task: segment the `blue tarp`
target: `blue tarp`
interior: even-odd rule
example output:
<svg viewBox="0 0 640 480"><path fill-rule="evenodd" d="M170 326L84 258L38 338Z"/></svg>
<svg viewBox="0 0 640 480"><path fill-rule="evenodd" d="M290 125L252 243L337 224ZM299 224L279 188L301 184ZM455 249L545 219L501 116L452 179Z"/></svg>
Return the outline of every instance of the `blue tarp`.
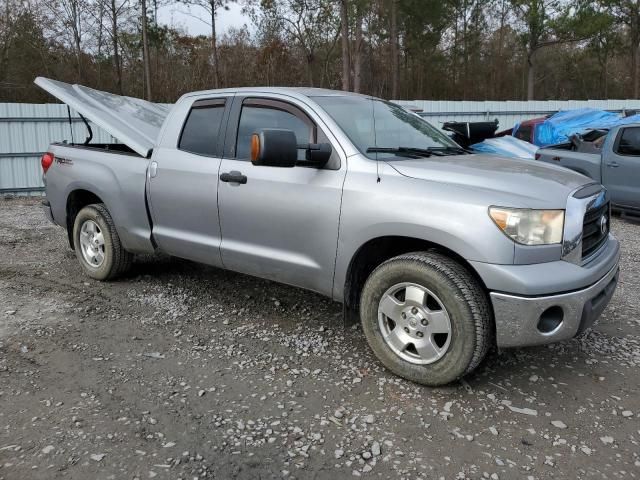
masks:
<svg viewBox="0 0 640 480"><path fill-rule="evenodd" d="M574 110L561 111L553 115L543 122L536 124L534 138L535 144L542 147L543 146L567 142L571 135L594 129L609 129L618 125L633 123L640 123L640 115L635 115L624 118L615 113L589 108L582 108Z"/></svg>
<svg viewBox="0 0 640 480"><path fill-rule="evenodd" d="M491 138L470 146L473 151L477 153L485 153L512 158L534 159L538 147L528 142L523 141L511 136L505 136L503 137Z"/></svg>

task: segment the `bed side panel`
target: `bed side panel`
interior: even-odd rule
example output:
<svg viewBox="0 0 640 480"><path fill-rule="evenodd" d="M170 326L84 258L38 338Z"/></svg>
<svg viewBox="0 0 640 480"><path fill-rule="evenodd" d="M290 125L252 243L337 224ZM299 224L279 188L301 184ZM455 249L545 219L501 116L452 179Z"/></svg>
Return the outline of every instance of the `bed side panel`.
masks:
<svg viewBox="0 0 640 480"><path fill-rule="evenodd" d="M146 198L146 174L149 160L134 154L111 153L78 146L69 146L54 144L50 148L56 159L46 175L46 187L47 197L51 205L55 222L60 225L66 227L66 207L69 196L74 190L87 190L100 198L110 212L123 245L127 250L137 253L152 253L154 249L151 239L151 229L147 213Z"/></svg>

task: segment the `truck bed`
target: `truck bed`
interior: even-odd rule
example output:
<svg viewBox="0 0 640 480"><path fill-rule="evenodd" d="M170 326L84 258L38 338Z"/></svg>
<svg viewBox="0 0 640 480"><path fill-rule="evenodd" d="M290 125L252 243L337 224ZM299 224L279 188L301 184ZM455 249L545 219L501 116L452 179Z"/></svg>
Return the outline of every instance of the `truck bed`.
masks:
<svg viewBox="0 0 640 480"><path fill-rule="evenodd" d="M127 250L138 253L152 253L154 248L151 238L151 229L146 200L146 174L149 160L137 154L129 147L123 144L103 144L77 145L62 143L51 144L50 151L55 155L55 161L47 173L47 196L53 208L52 213L56 223L66 228L68 215L73 207L73 197L84 195L95 195L99 201L105 204L113 218L122 243Z"/></svg>

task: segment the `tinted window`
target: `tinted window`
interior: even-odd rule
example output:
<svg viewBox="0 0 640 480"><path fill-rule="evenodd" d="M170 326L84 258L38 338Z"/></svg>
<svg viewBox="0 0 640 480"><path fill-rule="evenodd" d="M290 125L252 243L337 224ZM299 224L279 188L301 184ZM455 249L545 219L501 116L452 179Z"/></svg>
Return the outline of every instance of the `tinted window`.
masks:
<svg viewBox="0 0 640 480"><path fill-rule="evenodd" d="M224 104L210 106L194 106L191 110L187 118L179 143L179 149L198 154L211 156L215 155L217 139L224 111Z"/></svg>
<svg viewBox="0 0 640 480"><path fill-rule="evenodd" d="M515 137L519 139L527 142L531 142L532 140L532 126L530 125L524 125L526 126L521 126L516 130Z"/></svg>
<svg viewBox="0 0 640 480"><path fill-rule="evenodd" d="M236 148L236 157L242 159L250 158L250 146L252 134L264 128L274 128L291 130L295 133L298 144L310 143L311 134L311 130L310 126L298 117L286 111L270 107L252 106L243 106L240 118ZM305 151L299 150L299 159L304 160Z"/></svg>
<svg viewBox="0 0 640 480"><path fill-rule="evenodd" d="M636 156L640 156L640 127L630 127L622 130L622 132L618 146L617 153L621 155Z"/></svg>

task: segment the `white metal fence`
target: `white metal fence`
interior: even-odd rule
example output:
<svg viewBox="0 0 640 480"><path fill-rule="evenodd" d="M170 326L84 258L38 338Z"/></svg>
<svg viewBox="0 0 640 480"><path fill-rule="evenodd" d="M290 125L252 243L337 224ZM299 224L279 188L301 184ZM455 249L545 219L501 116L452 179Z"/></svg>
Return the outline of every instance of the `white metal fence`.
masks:
<svg viewBox="0 0 640 480"><path fill-rule="evenodd" d="M63 140L72 141L71 133L73 129L73 141L82 141L87 135L86 127L78 115L72 109L71 114L71 126L69 121L67 107L60 104L32 104L0 103L0 195L41 195L43 190L42 175L40 159L50 143ZM94 142L113 142L112 136L92 124Z"/></svg>
<svg viewBox="0 0 640 480"><path fill-rule="evenodd" d="M41 195L43 190L40 163L40 158L50 143L64 140L71 141L71 131L75 142L82 141L86 135L86 129L80 118L75 112L71 111L72 119L70 127L66 106L58 104L22 104L0 103L0 195ZM416 100L397 102L408 107L422 110L425 117L435 125L439 126L446 121L478 121L498 119L500 130L510 128L517 122L546 115L562 110L590 107L619 112L640 110L640 100L552 101L481 101L424 101ZM94 141L104 143L113 141L113 137L92 124Z"/></svg>
<svg viewBox="0 0 640 480"><path fill-rule="evenodd" d="M640 111L640 100L604 100L566 101L428 101L416 100L414 101L399 101L398 103L410 108L422 110L421 114L437 127L448 121L472 122L477 121L491 121L498 118L499 124L499 130L505 130L524 120L540 117L563 110L569 110L588 107L621 113L633 111Z"/></svg>

